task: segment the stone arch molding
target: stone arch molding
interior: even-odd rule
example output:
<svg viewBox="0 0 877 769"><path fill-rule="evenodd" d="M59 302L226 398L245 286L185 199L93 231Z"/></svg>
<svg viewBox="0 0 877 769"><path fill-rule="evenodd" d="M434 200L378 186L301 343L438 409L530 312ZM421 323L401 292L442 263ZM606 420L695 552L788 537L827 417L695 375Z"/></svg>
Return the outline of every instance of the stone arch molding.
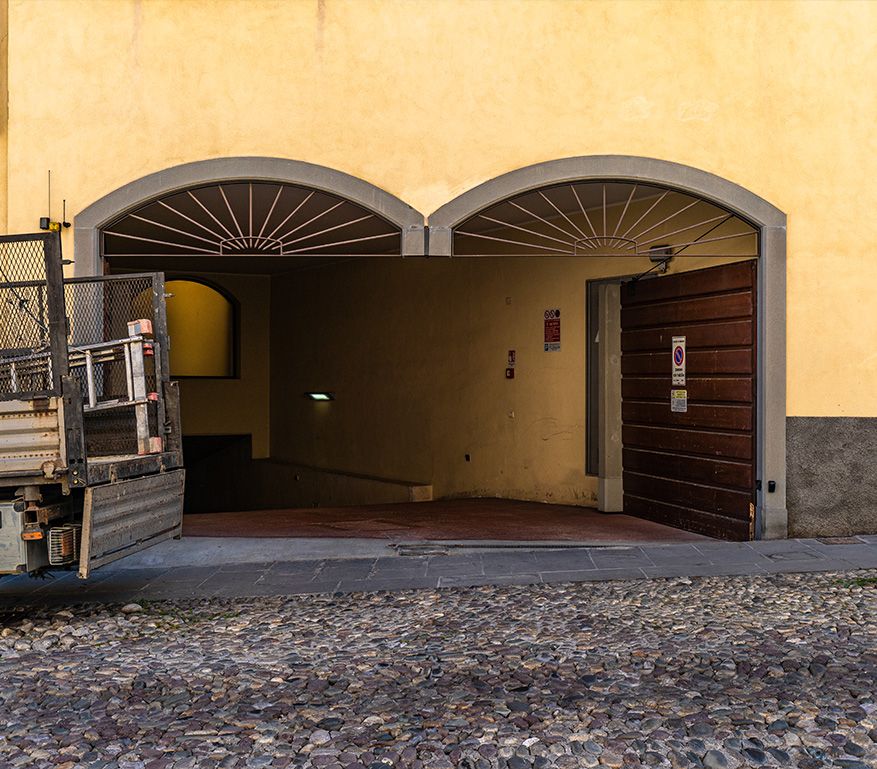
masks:
<svg viewBox="0 0 877 769"><path fill-rule="evenodd" d="M757 535L764 538L787 537L788 523L786 504L786 215L767 201L733 182L689 166L657 159L631 156L604 155L565 158L532 165L498 176L467 191L440 207L429 216L428 254L435 257L453 257L453 229L468 218L494 204L532 190L570 182L603 181L637 182L670 188L705 199L735 213L755 226L759 233L758 306L758 344L757 473L761 482L756 513Z"/></svg>
<svg viewBox="0 0 877 769"><path fill-rule="evenodd" d="M76 276L100 274L102 270L100 247L100 230L116 218L150 201L171 193L193 187L232 181L260 181L285 183L307 187L345 198L381 216L401 229L402 256L424 256L424 216L403 201L375 185L353 176L327 167L296 160L265 157L233 157L198 161L179 165L151 174L125 185L97 200L74 217L75 272Z"/></svg>
<svg viewBox="0 0 877 769"><path fill-rule="evenodd" d="M736 184L713 174L682 164L651 158L632 156L605 155L574 157L548 161L514 170L489 180L461 194L429 215L429 256L452 256L452 230L464 220L490 206L511 197L544 187L573 182L602 181L634 182L672 188L708 200L744 218L760 229L786 229L786 215L764 199Z"/></svg>

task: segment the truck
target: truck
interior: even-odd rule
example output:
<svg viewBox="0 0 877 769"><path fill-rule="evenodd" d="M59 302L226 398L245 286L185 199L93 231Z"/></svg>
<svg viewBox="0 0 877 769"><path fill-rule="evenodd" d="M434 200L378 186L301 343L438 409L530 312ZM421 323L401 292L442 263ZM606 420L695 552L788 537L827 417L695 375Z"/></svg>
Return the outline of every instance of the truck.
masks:
<svg viewBox="0 0 877 769"><path fill-rule="evenodd" d="M51 231L32 234L0 236L0 574L40 573L60 569L75 569L84 580L97 568L181 533L185 473L183 466L178 385L170 379L164 277L160 272L65 278L59 232Z"/></svg>

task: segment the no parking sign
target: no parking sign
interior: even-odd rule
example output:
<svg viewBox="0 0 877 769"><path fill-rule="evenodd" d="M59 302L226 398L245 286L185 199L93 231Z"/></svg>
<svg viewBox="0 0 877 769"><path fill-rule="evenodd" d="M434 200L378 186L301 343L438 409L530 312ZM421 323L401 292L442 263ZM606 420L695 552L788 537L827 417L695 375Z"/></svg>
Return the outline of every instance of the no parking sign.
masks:
<svg viewBox="0 0 877 769"><path fill-rule="evenodd" d="M684 386L686 383L686 336L674 336L672 339L671 351L672 349L672 384Z"/></svg>

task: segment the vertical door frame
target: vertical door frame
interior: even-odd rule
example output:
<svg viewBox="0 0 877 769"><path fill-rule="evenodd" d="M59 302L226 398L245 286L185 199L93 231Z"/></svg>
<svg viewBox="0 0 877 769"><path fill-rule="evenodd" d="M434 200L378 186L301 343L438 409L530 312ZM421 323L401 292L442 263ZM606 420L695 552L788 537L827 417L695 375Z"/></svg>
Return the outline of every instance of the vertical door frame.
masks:
<svg viewBox="0 0 877 769"><path fill-rule="evenodd" d="M586 281L585 297L586 353L585 421L586 425L586 474L598 478L597 507L601 512L623 512L623 466L621 432L622 428L621 361L621 285L632 276L617 276ZM592 439L596 435L597 451L593 452ZM597 459L597 468L592 465L593 454ZM596 343L593 337L595 331L598 336ZM598 417L592 418L595 410ZM597 323L590 323L593 317Z"/></svg>

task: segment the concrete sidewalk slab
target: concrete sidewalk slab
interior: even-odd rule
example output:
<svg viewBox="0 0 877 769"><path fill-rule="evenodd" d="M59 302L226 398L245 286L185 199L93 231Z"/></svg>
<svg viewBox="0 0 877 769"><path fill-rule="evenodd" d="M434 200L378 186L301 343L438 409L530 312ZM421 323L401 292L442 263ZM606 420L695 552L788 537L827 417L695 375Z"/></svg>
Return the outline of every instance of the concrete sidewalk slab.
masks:
<svg viewBox="0 0 877 769"><path fill-rule="evenodd" d="M141 552L104 567L105 570L164 567L205 566L220 564L225 568L232 564L267 563L313 560L360 558L394 556L396 551L385 541L364 539L286 538L224 538L192 537L179 540L167 540Z"/></svg>
<svg viewBox="0 0 877 769"><path fill-rule="evenodd" d="M621 548L590 547L554 549L526 548L451 551L448 555L390 556L382 550L363 557L356 550L344 558L335 550L331 557L267 561L262 549L258 559L203 562L200 550L195 564L170 566L164 556L155 557L151 566L136 563L98 571L92 580L80 581L72 571L42 580L21 576L0 579L0 602L16 604L79 603L91 601L121 601L208 597L237 597L501 585L647 579L679 577L758 575L805 572L850 572L877 567L877 538L861 537L842 544L825 544L812 539L746 543L718 542L691 544L629 546ZM246 543L239 557L255 556L257 549Z"/></svg>

